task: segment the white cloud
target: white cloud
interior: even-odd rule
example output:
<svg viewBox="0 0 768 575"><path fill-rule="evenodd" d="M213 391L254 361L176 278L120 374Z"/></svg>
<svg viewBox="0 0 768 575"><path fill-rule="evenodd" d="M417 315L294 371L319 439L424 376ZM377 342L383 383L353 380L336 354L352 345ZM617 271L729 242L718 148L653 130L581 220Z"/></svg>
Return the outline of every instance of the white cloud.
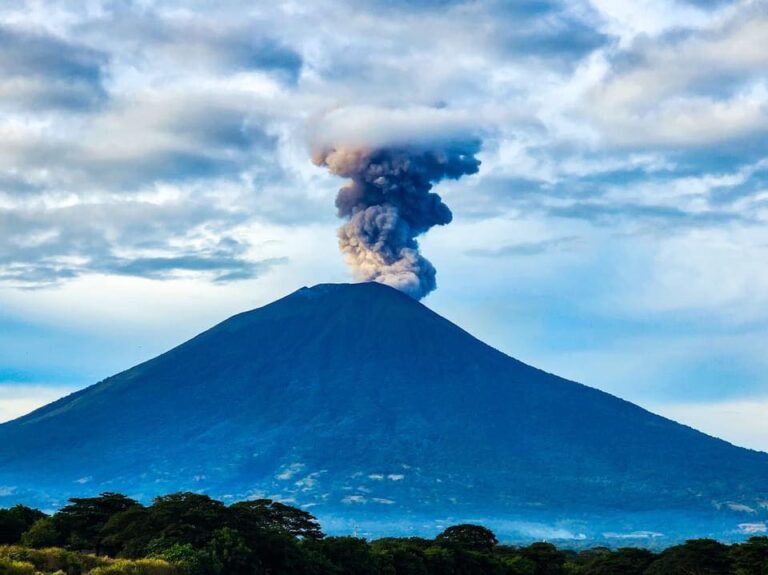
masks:
<svg viewBox="0 0 768 575"><path fill-rule="evenodd" d="M343 498L341 501L344 504L363 504L367 503L367 498L363 496L359 495L351 495Z"/></svg>
<svg viewBox="0 0 768 575"><path fill-rule="evenodd" d="M768 525L764 522L757 522L753 523L742 523L738 525L739 531L744 534L753 535L763 534L768 532Z"/></svg>
<svg viewBox="0 0 768 575"><path fill-rule="evenodd" d="M477 129L475 119L465 111L456 112L448 109L428 107L386 108L367 106L354 106L333 109L310 122L313 144L318 147L333 146L347 146L353 148L368 146L375 148L390 145L398 145L461 138L466 138L468 132Z"/></svg>
<svg viewBox="0 0 768 575"><path fill-rule="evenodd" d="M592 89L585 92L584 111L590 122L594 123L610 141L624 146L645 145L700 146L763 133L768 129L768 100L766 66L768 62L768 14L760 3L744 3L739 10L728 10L691 33L659 38L640 37L608 59L613 65L603 70L603 74L595 78ZM632 21L643 21L633 17Z"/></svg>
<svg viewBox="0 0 768 575"><path fill-rule="evenodd" d="M304 464L299 462L295 462L283 467L281 471L275 476L277 480L285 481L289 480L299 473L305 468Z"/></svg>
<svg viewBox="0 0 768 575"><path fill-rule="evenodd" d="M716 403L670 403L653 405L652 410L660 414L740 446L768 452L768 399L743 399Z"/></svg>
<svg viewBox="0 0 768 575"><path fill-rule="evenodd" d="M768 269L755 263L768 259L768 231L761 226L729 227L718 229L695 229L656 241L646 273L646 280L622 294L623 301L636 309L657 312L705 310L729 323L747 323L766 316L766 305L768 301Z"/></svg>
<svg viewBox="0 0 768 575"><path fill-rule="evenodd" d="M633 531L631 532L622 533L616 532L607 532L603 533L603 537L611 539L652 539L665 536L663 533L650 531Z"/></svg>
<svg viewBox="0 0 768 575"><path fill-rule="evenodd" d="M0 383L0 423L11 420L29 413L34 410L71 393L76 390L70 388L55 386L33 385Z"/></svg>
<svg viewBox="0 0 768 575"><path fill-rule="evenodd" d="M622 44L626 45L639 35L656 36L677 28L702 28L711 22L717 15L704 9L684 2L664 0L590 0L592 4L601 16L603 29L607 32L620 38Z"/></svg>

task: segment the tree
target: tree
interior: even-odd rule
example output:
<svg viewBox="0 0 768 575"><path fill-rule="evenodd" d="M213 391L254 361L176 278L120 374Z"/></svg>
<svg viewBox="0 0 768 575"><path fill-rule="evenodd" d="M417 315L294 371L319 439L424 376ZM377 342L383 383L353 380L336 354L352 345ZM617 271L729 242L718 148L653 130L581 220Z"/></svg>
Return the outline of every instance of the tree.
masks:
<svg viewBox="0 0 768 575"><path fill-rule="evenodd" d="M552 544L543 542L537 542L520 549L520 555L524 558L532 562L535 566L534 575L561 575L565 573L564 563L565 565L566 555Z"/></svg>
<svg viewBox="0 0 768 575"><path fill-rule="evenodd" d="M502 561L508 574L509 575L535 575L537 566L530 560L518 555L505 557Z"/></svg>
<svg viewBox="0 0 768 575"><path fill-rule="evenodd" d="M149 509L144 506L130 508L120 513L113 515L101 530L102 538L101 542L103 550L109 555L133 558L139 558L147 555L150 542L158 536L158 526L152 523Z"/></svg>
<svg viewBox="0 0 768 575"><path fill-rule="evenodd" d="M697 575L730 575L732 564L727 546L717 541L710 539L698 539L688 541L682 545L671 547L662 552L646 571L646 575L682 575L690 573Z"/></svg>
<svg viewBox="0 0 768 575"><path fill-rule="evenodd" d="M491 530L482 526L470 524L461 524L449 527L436 537L436 542L443 544L456 545L482 552L491 552L498 543L496 536Z"/></svg>
<svg viewBox="0 0 768 575"><path fill-rule="evenodd" d="M68 546L73 549L90 551L101 554L102 530L113 516L132 508L141 506L138 502L121 494L106 492L97 497L87 498L71 498L69 504L57 512L54 516L54 520L60 532L64 534Z"/></svg>
<svg viewBox="0 0 768 575"><path fill-rule="evenodd" d="M315 543L325 557L337 568L336 572L348 575L373 575L378 573L379 569L370 548L365 540L353 537L329 537Z"/></svg>
<svg viewBox="0 0 768 575"><path fill-rule="evenodd" d="M428 540L417 538L386 538L372 542L369 546L373 555L377 557L381 573L395 573L399 575L426 575L430 573L425 556L425 550L433 543Z"/></svg>
<svg viewBox="0 0 768 575"><path fill-rule="evenodd" d="M8 509L0 509L0 545L5 544L15 544L19 542L23 533L29 529L37 521L47 516L39 510L30 508L23 505L17 505Z"/></svg>
<svg viewBox="0 0 768 575"><path fill-rule="evenodd" d="M260 499L256 500L239 502L229 506L233 526L247 537L260 530L271 529L284 531L295 537L314 540L322 539L324 535L315 517L306 511L268 499Z"/></svg>
<svg viewBox="0 0 768 575"><path fill-rule="evenodd" d="M257 559L258 573L282 574L299 575L304 574L323 575L336 572L328 559L316 545L321 544L323 540L305 540L301 541L283 531L264 530L257 539L248 541L248 545L252 548Z"/></svg>
<svg viewBox="0 0 768 575"><path fill-rule="evenodd" d="M148 510L147 524L152 531L156 535L155 548L188 543L198 548L206 545L210 539L212 533L227 526L227 507L222 503L204 495L188 492L180 492L156 498Z"/></svg>
<svg viewBox="0 0 768 575"><path fill-rule="evenodd" d="M643 575L645 571L654 560L656 556L650 551L645 549L631 548L622 548L612 552L608 550L602 553L595 554L588 560L582 571L583 575Z"/></svg>
<svg viewBox="0 0 768 575"><path fill-rule="evenodd" d="M225 528L215 531L205 549L215 572L224 575L248 575L253 572L253 566L256 561L253 551L239 532L226 526Z"/></svg>
<svg viewBox="0 0 768 575"><path fill-rule="evenodd" d="M732 547L730 554L733 561L733 566L735 575L763 575L768 574L768 537L764 536L750 538L747 542Z"/></svg>

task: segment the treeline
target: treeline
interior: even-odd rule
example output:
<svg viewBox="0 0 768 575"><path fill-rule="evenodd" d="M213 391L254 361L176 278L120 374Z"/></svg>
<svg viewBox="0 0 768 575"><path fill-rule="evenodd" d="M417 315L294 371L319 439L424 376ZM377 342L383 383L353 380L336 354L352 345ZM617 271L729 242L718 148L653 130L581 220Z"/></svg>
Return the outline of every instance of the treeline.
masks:
<svg viewBox="0 0 768 575"><path fill-rule="evenodd" d="M477 525L451 526L434 539L412 538L388 538L371 541L352 537L326 537L315 517L305 511L267 499L239 502L228 506L203 494L177 493L156 498L149 507L117 493L105 493L95 498L72 498L67 505L51 516L21 505L0 511L0 575L34 575L41 572L67 575L473 575L768 575L768 537L753 537L747 542L728 546L710 539L693 540L657 553L638 548L610 549L601 547L578 552L560 549L543 542L520 547L499 544L492 531Z"/></svg>

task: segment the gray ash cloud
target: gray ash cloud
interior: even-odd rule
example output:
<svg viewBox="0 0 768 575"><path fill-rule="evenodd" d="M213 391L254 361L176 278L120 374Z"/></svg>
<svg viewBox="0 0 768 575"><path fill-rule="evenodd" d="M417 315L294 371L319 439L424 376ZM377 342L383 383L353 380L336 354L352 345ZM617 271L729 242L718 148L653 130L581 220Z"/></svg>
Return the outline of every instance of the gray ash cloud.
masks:
<svg viewBox="0 0 768 575"><path fill-rule="evenodd" d="M480 148L480 140L472 138L410 145L354 146L327 147L315 152L314 163L327 167L335 175L351 179L339 191L336 201L339 216L347 220L338 231L340 248L357 279L385 283L419 299L436 289L436 269L420 252L417 238L434 226L449 224L452 219L451 210L433 190L433 185L445 179L456 179L478 172L480 163L476 156Z"/></svg>

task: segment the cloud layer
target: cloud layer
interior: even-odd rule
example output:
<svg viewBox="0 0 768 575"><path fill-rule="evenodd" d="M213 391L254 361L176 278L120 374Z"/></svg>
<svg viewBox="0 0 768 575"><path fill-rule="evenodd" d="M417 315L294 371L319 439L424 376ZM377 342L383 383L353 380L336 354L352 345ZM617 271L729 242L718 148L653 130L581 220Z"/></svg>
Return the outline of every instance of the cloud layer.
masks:
<svg viewBox="0 0 768 575"><path fill-rule="evenodd" d="M0 11L0 37L5 48L0 59L0 218L5 254L0 254L0 281L25 286L47 285L86 273L129 273L153 278L174 277L179 270L203 274L213 281L253 277L271 265L250 246L246 231L252 222L278 222L283 225L328 221L332 213L314 210L331 183L305 166L308 139L373 145L394 137L414 143L437 131L456 134L472 129L486 140L483 174L465 203L467 216L485 217L521 210L547 218L584 220L598 226L625 224L644 230L757 225L762 218L764 171L759 143L768 131L766 68L768 13L761 2L725 2L712 5L645 2L641 10L627 3L538 1L510 3L493 1L386 3L394 18L377 3L320 2L300 7L290 2L252 9L233 1L220 3L213 12L203 6L102 1L82 8L54 1L44 14L23 1ZM387 118L370 110L390 109Z"/></svg>

